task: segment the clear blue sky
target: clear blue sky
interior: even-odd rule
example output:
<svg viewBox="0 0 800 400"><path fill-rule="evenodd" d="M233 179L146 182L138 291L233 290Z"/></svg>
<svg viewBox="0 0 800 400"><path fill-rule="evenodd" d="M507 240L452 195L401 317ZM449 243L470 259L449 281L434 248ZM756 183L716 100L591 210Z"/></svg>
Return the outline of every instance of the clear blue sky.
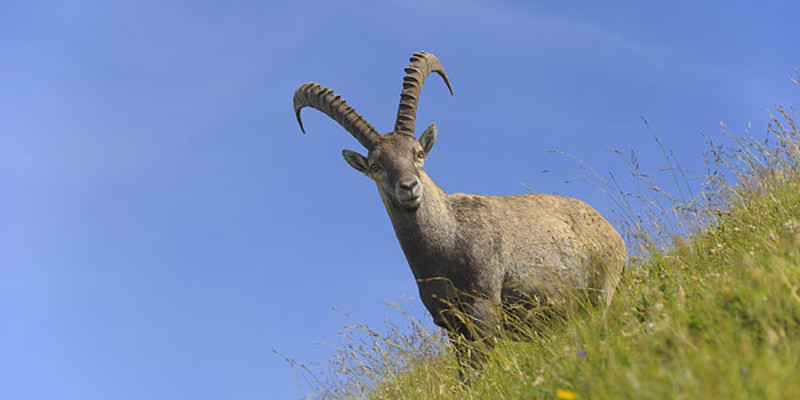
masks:
<svg viewBox="0 0 800 400"><path fill-rule="evenodd" d="M666 146L674 150L687 168L702 169L703 135L719 138L720 120L739 133L752 122L754 135L764 136L770 105L797 105L799 87L790 82L800 64L800 2L617 2L433 1L282 2L96 1L45 2L7 0L0 2L0 399L239 399L296 398L302 396L289 365L270 352L273 348L302 361L325 361L331 350L315 342L337 342L337 331L350 322L331 308L341 309L376 328L397 314L380 302L414 297L403 304L411 313L426 319L411 275L374 186L341 159L341 148L362 150L354 139L319 111L303 111L308 136L300 134L290 103L295 87L312 79L336 90L383 133L393 126L403 69L413 51L426 50L440 57L456 92L452 97L438 78L429 79L423 91L417 127L437 121L440 135L425 170L446 190L506 195L525 191L521 183L541 192L554 192L582 198L606 214L611 204L600 192L586 185L564 183L565 176L539 173L543 169L576 169L573 162L549 155L550 148L571 152L601 171L621 170L623 164L607 147L636 150L645 169L665 166L640 117L645 115Z"/></svg>

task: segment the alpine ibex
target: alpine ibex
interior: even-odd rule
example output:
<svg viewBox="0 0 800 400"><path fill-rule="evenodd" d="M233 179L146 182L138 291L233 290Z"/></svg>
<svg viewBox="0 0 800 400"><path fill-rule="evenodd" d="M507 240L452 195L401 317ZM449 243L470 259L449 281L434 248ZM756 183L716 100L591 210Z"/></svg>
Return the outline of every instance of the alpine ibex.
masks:
<svg viewBox="0 0 800 400"><path fill-rule="evenodd" d="M491 196L457 193L445 194L422 169L438 134L435 124L431 124L417 140L414 136L416 111L420 90L426 77L433 72L441 76L452 94L450 82L438 59L432 54L417 51L410 59L410 64L406 69L396 122L393 132L382 135L339 96L331 90L312 82L301 85L294 94L294 108L301 130L305 132L300 115L302 107L313 107L334 119L360 142L368 151L367 158L350 150L343 150L343 157L351 166L375 181L401 246L417 282L421 299L437 325L447 329L454 343L462 365L478 363L482 351L465 354L459 334L474 344L480 344L503 326L502 309L532 314L540 306L555 311L576 305L575 299L584 299L594 304L606 305L610 302L626 256L624 242L609 222L587 204L577 199L547 194L524 194L508 196Z"/></svg>

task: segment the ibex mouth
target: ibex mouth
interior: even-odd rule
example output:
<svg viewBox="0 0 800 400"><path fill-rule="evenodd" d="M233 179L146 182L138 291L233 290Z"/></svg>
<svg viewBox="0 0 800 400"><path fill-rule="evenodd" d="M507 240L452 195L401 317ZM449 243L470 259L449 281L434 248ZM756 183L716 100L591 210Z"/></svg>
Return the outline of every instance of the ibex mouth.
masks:
<svg viewBox="0 0 800 400"><path fill-rule="evenodd" d="M407 211L414 211L420 207L421 201L421 195L404 199L397 199L401 206L403 208Z"/></svg>

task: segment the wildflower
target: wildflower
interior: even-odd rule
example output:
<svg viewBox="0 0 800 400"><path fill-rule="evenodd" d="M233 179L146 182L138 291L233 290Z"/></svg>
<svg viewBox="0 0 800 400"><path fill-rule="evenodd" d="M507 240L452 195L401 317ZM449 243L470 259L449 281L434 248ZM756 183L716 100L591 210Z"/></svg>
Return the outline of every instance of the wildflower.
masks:
<svg viewBox="0 0 800 400"><path fill-rule="evenodd" d="M788 219L783 225L783 229L790 232L800 232L800 223L792 219Z"/></svg>
<svg viewBox="0 0 800 400"><path fill-rule="evenodd" d="M578 397L577 393L569 390L560 389L556 389L556 397L561 400L576 400L579 398Z"/></svg>
<svg viewBox="0 0 800 400"><path fill-rule="evenodd" d="M586 352L583 350L578 350L577 353L577 355L581 357L585 357L586 356Z"/></svg>
<svg viewBox="0 0 800 400"><path fill-rule="evenodd" d="M778 237L774 232L769 232L767 236L769 240L773 242L777 242L779 238Z"/></svg>

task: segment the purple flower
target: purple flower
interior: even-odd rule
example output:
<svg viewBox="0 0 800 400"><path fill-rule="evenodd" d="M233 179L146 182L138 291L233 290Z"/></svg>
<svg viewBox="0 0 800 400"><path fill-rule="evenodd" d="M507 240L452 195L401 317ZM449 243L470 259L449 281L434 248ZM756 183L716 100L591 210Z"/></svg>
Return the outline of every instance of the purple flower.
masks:
<svg viewBox="0 0 800 400"><path fill-rule="evenodd" d="M586 356L586 352L583 350L578 350L577 353L577 355L581 357L585 357Z"/></svg>

